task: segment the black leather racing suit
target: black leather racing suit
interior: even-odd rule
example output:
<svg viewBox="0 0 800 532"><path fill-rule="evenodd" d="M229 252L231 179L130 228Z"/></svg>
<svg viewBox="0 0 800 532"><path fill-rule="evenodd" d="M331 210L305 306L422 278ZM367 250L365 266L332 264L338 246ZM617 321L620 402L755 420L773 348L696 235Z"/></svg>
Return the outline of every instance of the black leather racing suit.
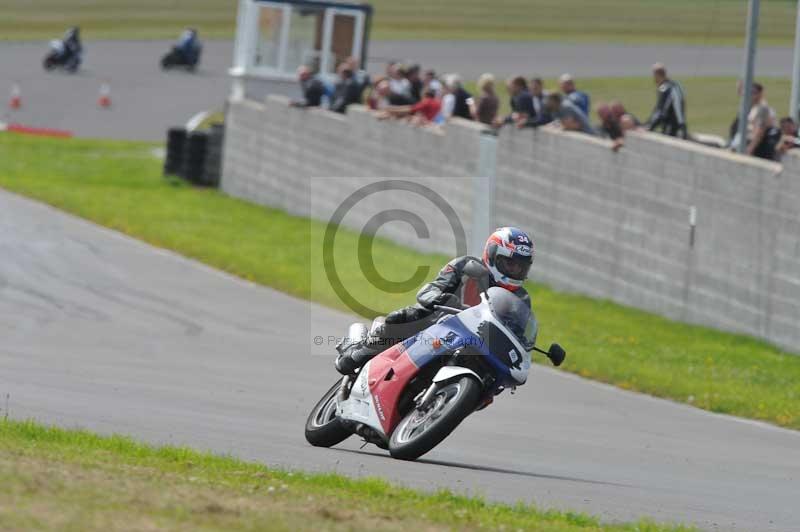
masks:
<svg viewBox="0 0 800 532"><path fill-rule="evenodd" d="M387 315L382 326L373 329L367 339L362 342L347 342L347 338L338 348L340 355L336 364L341 373L351 373L382 351L413 336L433 324L440 317L440 313L433 310L434 305L453 305L459 302L472 307L480 302L480 292L477 282L464 274L464 267L471 261L482 262L477 257L463 256L451 260L439 273L435 279L421 288L416 296L418 304L394 311ZM520 287L514 293L530 306L530 297L525 288ZM490 277L491 286L495 284Z"/></svg>
<svg viewBox="0 0 800 532"><path fill-rule="evenodd" d="M685 95L682 86L677 82L670 79L665 79L658 87L658 95L656 105L648 121L648 128L653 131L660 127L663 134L682 138L686 139L688 134L687 130L685 110Z"/></svg>

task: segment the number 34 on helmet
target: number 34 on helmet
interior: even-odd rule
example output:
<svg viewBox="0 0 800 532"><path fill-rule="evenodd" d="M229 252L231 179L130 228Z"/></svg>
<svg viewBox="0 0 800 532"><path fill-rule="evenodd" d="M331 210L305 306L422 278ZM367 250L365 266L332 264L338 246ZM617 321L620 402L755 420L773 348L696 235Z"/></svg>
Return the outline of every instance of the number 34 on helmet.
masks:
<svg viewBox="0 0 800 532"><path fill-rule="evenodd" d="M510 227L504 227L498 229L490 235L485 246L482 259L484 264L489 270L498 286L513 291L517 290L526 279L534 258L534 243L528 234L518 228Z"/></svg>

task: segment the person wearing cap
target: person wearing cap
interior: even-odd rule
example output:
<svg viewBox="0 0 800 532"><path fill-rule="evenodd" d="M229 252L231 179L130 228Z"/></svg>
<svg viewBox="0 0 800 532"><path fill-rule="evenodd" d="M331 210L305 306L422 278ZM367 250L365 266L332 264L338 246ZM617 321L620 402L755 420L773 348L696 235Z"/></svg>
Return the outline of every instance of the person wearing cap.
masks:
<svg viewBox="0 0 800 532"><path fill-rule="evenodd" d="M646 124L650 131L654 131L660 128L663 134L684 139L688 138L685 110L685 94L681 84L668 78L666 68L663 64L657 63L652 66L653 79L657 87L657 101L654 109Z"/></svg>
<svg viewBox="0 0 800 532"><path fill-rule="evenodd" d="M575 84L573 77L570 74L566 73L560 76L559 81L559 86L566 99L570 101L582 111L586 116L590 116L590 98L588 94L582 91L577 90Z"/></svg>

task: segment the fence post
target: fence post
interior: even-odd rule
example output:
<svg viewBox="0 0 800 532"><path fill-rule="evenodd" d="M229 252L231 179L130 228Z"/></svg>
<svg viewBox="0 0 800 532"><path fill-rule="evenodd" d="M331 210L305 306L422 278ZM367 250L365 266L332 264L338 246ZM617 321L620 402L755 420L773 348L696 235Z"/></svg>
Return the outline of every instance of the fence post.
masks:
<svg viewBox="0 0 800 532"><path fill-rule="evenodd" d="M473 213L472 220L470 253L475 256L481 256L487 236L495 229L494 222L494 204L496 181L497 135L494 131L487 130L481 133L479 144L479 157L477 174L473 179Z"/></svg>

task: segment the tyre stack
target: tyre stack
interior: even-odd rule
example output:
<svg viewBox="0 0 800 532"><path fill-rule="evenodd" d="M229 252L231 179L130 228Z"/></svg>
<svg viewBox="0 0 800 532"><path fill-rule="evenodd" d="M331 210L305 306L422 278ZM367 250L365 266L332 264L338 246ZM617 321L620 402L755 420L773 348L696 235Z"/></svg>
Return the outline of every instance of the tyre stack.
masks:
<svg viewBox="0 0 800 532"><path fill-rule="evenodd" d="M208 140L208 133L200 131L195 131L187 134L183 155L180 175L191 183L201 185L204 177L205 167L205 159Z"/></svg>
<svg viewBox="0 0 800 532"><path fill-rule="evenodd" d="M224 125L220 124L216 124L212 126L208 136L205 157L203 178L199 184L210 187L218 187L220 182L224 134Z"/></svg>
<svg viewBox="0 0 800 532"><path fill-rule="evenodd" d="M220 181L223 144L224 136L224 125L218 124L212 126L210 130L198 131L188 131L184 128L172 128L167 131L167 146L164 167L164 175L176 175L198 186L217 187Z"/></svg>
<svg viewBox="0 0 800 532"><path fill-rule="evenodd" d="M167 133L167 145L163 171L165 175L180 175L183 159L183 152L186 141L187 132L185 128L170 128Z"/></svg>

